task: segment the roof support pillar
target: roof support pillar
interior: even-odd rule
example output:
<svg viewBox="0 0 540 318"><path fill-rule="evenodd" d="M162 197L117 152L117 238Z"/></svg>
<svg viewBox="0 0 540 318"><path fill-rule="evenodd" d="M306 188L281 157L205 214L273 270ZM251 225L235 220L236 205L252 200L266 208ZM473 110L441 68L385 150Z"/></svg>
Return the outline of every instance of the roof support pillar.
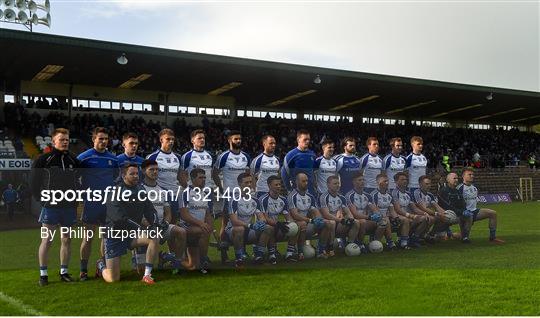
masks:
<svg viewBox="0 0 540 318"><path fill-rule="evenodd" d="M73 83L70 83L67 100L68 106L67 104L68 110L68 118L71 119L72 117L72 110L73 106L72 102L73 92Z"/></svg>
<svg viewBox="0 0 540 318"><path fill-rule="evenodd" d="M230 107L229 105L230 114L230 118L231 120L235 120L236 118L237 113L236 110L236 105L231 105Z"/></svg>
<svg viewBox="0 0 540 318"><path fill-rule="evenodd" d="M169 93L167 92L164 97L164 102L163 100L164 108L164 121L167 126L169 126L168 122L169 106Z"/></svg>

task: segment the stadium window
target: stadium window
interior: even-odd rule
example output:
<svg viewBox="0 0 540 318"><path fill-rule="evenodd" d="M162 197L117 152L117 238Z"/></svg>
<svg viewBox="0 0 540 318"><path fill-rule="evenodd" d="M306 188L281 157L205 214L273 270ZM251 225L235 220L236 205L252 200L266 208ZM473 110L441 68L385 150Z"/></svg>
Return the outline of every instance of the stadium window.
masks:
<svg viewBox="0 0 540 318"><path fill-rule="evenodd" d="M245 115L245 111L243 110L237 110L237 116L242 117Z"/></svg>
<svg viewBox="0 0 540 318"><path fill-rule="evenodd" d="M72 106L73 108L77 108L78 106L78 100L76 99L72 99Z"/></svg>
<svg viewBox="0 0 540 318"><path fill-rule="evenodd" d="M5 103L14 103L15 101L14 95L5 95L4 100Z"/></svg>
<svg viewBox="0 0 540 318"><path fill-rule="evenodd" d="M253 117L253 111L247 111L246 114L247 117Z"/></svg>
<svg viewBox="0 0 540 318"><path fill-rule="evenodd" d="M142 103L133 103L133 110L136 111L141 111L143 110L143 106Z"/></svg>
<svg viewBox="0 0 540 318"><path fill-rule="evenodd" d="M261 112L259 111L253 111L253 117L261 117Z"/></svg>
<svg viewBox="0 0 540 318"><path fill-rule="evenodd" d="M91 100L89 104L90 108L100 108L100 103L99 101Z"/></svg>
<svg viewBox="0 0 540 318"><path fill-rule="evenodd" d="M187 113L187 107L183 106L168 106L171 107L176 107L176 111L174 112L179 113ZM169 108L169 112L171 109L172 108Z"/></svg>
<svg viewBox="0 0 540 318"><path fill-rule="evenodd" d="M308 120L312 120L312 115L310 114L304 114L304 119Z"/></svg>
<svg viewBox="0 0 540 318"><path fill-rule="evenodd" d="M120 102L111 102L111 109L115 110L119 110L120 108Z"/></svg>
<svg viewBox="0 0 540 318"><path fill-rule="evenodd" d="M215 113L215 109L211 108L206 108L206 114L209 115L214 115Z"/></svg>
<svg viewBox="0 0 540 318"><path fill-rule="evenodd" d="M196 114L197 112L196 107L187 107L187 113L190 114Z"/></svg>
<svg viewBox="0 0 540 318"><path fill-rule="evenodd" d="M291 116L292 119L297 119L297 114L296 113L292 113Z"/></svg>
<svg viewBox="0 0 540 318"><path fill-rule="evenodd" d="M177 113L179 112L178 107L179 106L169 106L169 113Z"/></svg>
<svg viewBox="0 0 540 318"><path fill-rule="evenodd" d="M291 119L292 118L292 114L290 113L284 113L284 118L287 119Z"/></svg>
<svg viewBox="0 0 540 318"><path fill-rule="evenodd" d="M111 109L111 102L107 101L101 101L100 104L100 108L103 109Z"/></svg>
<svg viewBox="0 0 540 318"><path fill-rule="evenodd" d="M123 103L122 104L122 109L125 110L132 110L133 104L131 103L125 102Z"/></svg>
<svg viewBox="0 0 540 318"><path fill-rule="evenodd" d="M143 110L146 111L152 111L152 105L150 104L143 104Z"/></svg>
<svg viewBox="0 0 540 318"><path fill-rule="evenodd" d="M78 103L79 107L86 108L90 107L88 105L88 101L86 100L78 100Z"/></svg>
<svg viewBox="0 0 540 318"><path fill-rule="evenodd" d="M224 112L224 109L218 108L219 109L215 109L215 115L218 116L222 116Z"/></svg>

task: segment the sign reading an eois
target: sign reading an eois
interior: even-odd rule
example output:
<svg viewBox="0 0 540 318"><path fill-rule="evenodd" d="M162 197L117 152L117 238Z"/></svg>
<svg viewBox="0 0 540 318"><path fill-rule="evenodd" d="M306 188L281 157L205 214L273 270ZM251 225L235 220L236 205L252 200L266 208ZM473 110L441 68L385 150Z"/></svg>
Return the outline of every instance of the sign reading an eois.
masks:
<svg viewBox="0 0 540 318"><path fill-rule="evenodd" d="M0 170L30 170L31 168L32 163L31 159L0 159Z"/></svg>

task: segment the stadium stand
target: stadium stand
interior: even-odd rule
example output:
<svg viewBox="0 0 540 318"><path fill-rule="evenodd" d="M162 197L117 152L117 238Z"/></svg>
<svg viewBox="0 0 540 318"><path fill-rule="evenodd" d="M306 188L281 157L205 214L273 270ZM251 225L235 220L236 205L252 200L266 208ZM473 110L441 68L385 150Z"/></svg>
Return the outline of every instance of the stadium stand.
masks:
<svg viewBox="0 0 540 318"><path fill-rule="evenodd" d="M372 136L378 137L381 145L380 155L390 152L387 142L390 138L398 136L403 138L406 150L410 136L419 135L425 139L424 151L432 169L438 168L444 154L449 155L451 166L472 166L479 160L478 168L502 168L506 166L515 166L525 163L529 154L539 152L540 137L537 133L523 132L516 129L509 130L497 129L484 130L452 128L394 124L394 125L360 123L336 122L238 117L234 120L210 120L206 117L197 118L200 124L185 121L183 116L176 117L169 126L164 123L146 119L142 116L136 114L128 119L127 115L108 113L77 113L70 119L65 113L57 111L48 112L44 117L35 112L29 115L30 109L23 109L20 115L21 120L13 123L35 140L36 144L42 152L50 142L49 134L56 127L68 127L72 133L72 144L79 138L88 145L90 141L89 133L93 127L102 126L110 128L111 152L122 153L120 142L123 133L130 131L136 132L141 140L140 155L150 154L159 143L158 134L161 129L170 126L175 132L178 139L176 152L182 153L190 150L189 133L196 128L204 128L207 132L207 149L217 154L224 150L226 143L225 137L227 130L240 130L243 134L243 148L251 155L255 156L260 150L259 138L266 133L271 134L278 137L277 153L283 154L295 145L295 134L298 129L305 128L311 132L315 150L320 151L318 143L323 137L328 137L338 142L345 136L349 135L359 138L357 149L359 155L367 151L364 142L367 137Z"/></svg>

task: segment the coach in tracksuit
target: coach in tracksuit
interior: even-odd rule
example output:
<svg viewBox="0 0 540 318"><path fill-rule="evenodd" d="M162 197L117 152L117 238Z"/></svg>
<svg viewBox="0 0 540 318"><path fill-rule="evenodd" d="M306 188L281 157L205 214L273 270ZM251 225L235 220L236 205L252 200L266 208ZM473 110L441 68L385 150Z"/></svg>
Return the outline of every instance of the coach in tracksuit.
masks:
<svg viewBox="0 0 540 318"><path fill-rule="evenodd" d="M53 150L38 157L34 162L32 169L31 188L32 194L36 200L40 202L42 206L39 221L42 225L41 231L44 233L46 228L48 234L57 229L59 225L63 227L71 227L77 220L76 209L77 202L71 202L64 200L54 203L42 201L42 190L58 190L65 193L68 190L77 190L80 186L79 181L79 162L76 158L76 156L68 151L69 143L69 130L62 128L57 128L52 135ZM68 273L68 265L70 257L71 247L71 238L64 234L61 238L60 259L61 263L60 276L61 281L68 282L73 281ZM48 252L53 240L48 236L44 238L42 234L42 238L39 250L40 278L39 284L43 286L48 284L48 274L47 270L48 258Z"/></svg>

